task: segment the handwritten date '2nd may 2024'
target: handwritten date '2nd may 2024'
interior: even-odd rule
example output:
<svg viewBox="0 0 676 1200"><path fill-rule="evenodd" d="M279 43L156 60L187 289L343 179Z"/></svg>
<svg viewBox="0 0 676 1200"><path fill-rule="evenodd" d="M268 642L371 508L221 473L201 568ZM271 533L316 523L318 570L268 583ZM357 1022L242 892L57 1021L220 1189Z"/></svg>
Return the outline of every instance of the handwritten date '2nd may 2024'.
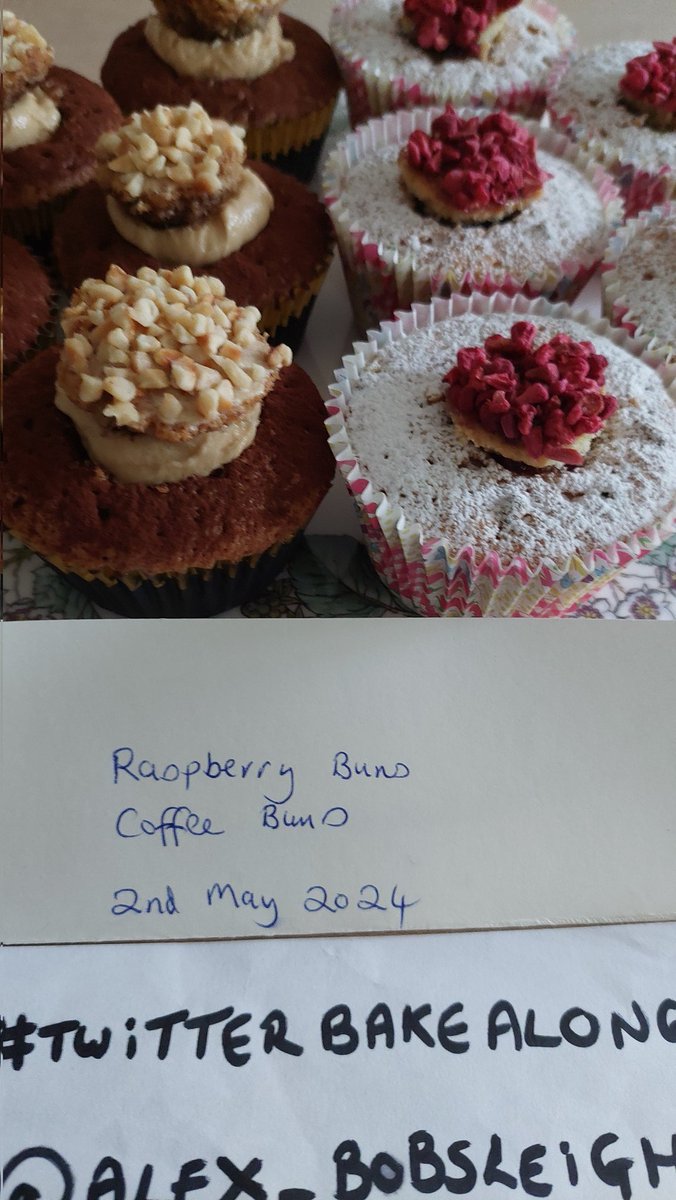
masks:
<svg viewBox="0 0 676 1200"><path fill-rule="evenodd" d="M112 782L126 793L140 785L145 796L149 784L173 789L172 803L164 804L153 816L140 810L138 804L127 804L116 813L114 834L124 842L147 837L163 849L174 850L193 840L227 838L226 819L198 811L193 795L205 785L217 784L216 805L233 795L234 784L252 789L257 821L266 834L310 836L318 831L336 831L346 828L351 818L348 799L313 811L298 810L299 770L291 763L217 756L210 751L201 760L161 763L139 756L133 747L122 746L111 752ZM407 897L398 882L387 880L366 880L351 890L341 891L316 882L298 890L297 902L309 914L317 914L327 921L346 910L393 915L400 930L405 927L407 911L421 902ZM250 917L254 926L265 931L277 928L282 917L280 899L221 878L204 886L204 903L210 908L221 905ZM331 755L327 777L342 786L370 781L379 787L398 786L412 775L409 765L402 761L390 763L358 761L343 749ZM136 886L122 886L114 892L111 910L113 917L156 915L171 917L181 913L181 900L174 885L167 883L161 895L147 896ZM179 803L174 798L177 791L182 794Z"/></svg>

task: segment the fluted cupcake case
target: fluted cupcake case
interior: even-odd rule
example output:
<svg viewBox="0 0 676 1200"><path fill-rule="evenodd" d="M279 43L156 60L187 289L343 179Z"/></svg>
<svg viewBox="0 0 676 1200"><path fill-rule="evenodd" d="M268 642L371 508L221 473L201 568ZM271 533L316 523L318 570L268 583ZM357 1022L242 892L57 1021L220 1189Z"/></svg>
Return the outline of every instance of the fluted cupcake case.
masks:
<svg viewBox="0 0 676 1200"><path fill-rule="evenodd" d="M116 38L103 64L102 81L126 114L163 103L173 105L199 101L213 117L246 126L249 157L266 161L304 182L309 182L314 175L324 141L328 132L342 80L331 49L315 30L303 22L281 13L282 32L296 47L296 57L257 78L209 79L180 75L154 51L145 36L146 20L138 21Z"/></svg>
<svg viewBox="0 0 676 1200"><path fill-rule="evenodd" d="M611 177L563 135L531 122L523 122L537 139L538 149L576 170L576 176L598 199L602 215L600 225L582 253L579 246L586 240L581 232L576 239L565 232L564 221L589 223L589 209L577 196L565 205L565 214L541 211L540 239L545 265L533 270L533 239L511 267L499 257L516 233L518 225L530 219L526 212L513 221L495 225L501 243L489 265L475 269L480 253L487 259L490 231L477 226L470 235L477 240L476 253L457 252L455 264L452 235L447 226L432 217L414 218L421 240L432 230L442 230L439 252L445 261L421 266L425 251L413 243L413 229L396 229L397 210L386 223L387 237L373 233L373 206L357 206L349 195L349 173L371 155L402 147L414 130L422 129L429 133L433 122L442 110L434 108L393 113L371 121L346 137L331 154L326 166L323 184L324 197L334 225L355 316L362 330L391 318L396 311L440 295L503 292L570 302L578 295L598 266L610 235L623 217L617 186ZM557 236L568 248L559 259L553 247ZM383 202L377 186L372 186L372 205ZM480 115L473 110L462 109L460 116ZM395 205L402 205L397 187ZM399 207L400 216L409 210Z"/></svg>
<svg viewBox="0 0 676 1200"><path fill-rule="evenodd" d="M604 272L601 277L605 315L614 323L642 342L648 350L666 358L667 362L676 362L676 201L642 214L619 229L611 240L604 261ZM634 264L629 260L633 252Z"/></svg>
<svg viewBox="0 0 676 1200"><path fill-rule="evenodd" d="M649 43L612 43L592 48L576 56L556 87L550 91L548 106L553 122L616 178L624 199L626 217L631 217L676 197L676 132L653 130L644 117L632 112L619 101L619 83L628 61L650 51Z"/></svg>
<svg viewBox="0 0 676 1200"><path fill-rule="evenodd" d="M340 0L333 12L330 39L340 67L347 93L352 126L393 110L436 104L467 105L509 109L533 117L541 116L549 90L562 73L576 38L571 22L546 0L533 0L506 13L505 31L486 63L478 59L441 58L418 47L400 32L398 25L403 7L402 0ZM532 49L528 50L524 38L532 37Z"/></svg>
<svg viewBox="0 0 676 1200"><path fill-rule="evenodd" d="M384 347L457 316L503 314L515 321L551 317L581 322L591 334L599 334L650 364L658 364L622 331L613 329L607 322L572 313L568 306L497 295L490 298L478 296L434 300L431 305L419 305L368 335L368 341L357 344L338 372L327 406L329 439L339 468L354 499L370 557L386 585L416 612L426 616L552 617L562 615L610 580L615 573L665 541L676 528L676 478L673 496L639 529L629 529L610 543L561 557L545 554L532 562L522 555L507 558L494 551L478 551L469 527L465 538L453 543L432 526L424 527L409 516L406 499L381 491L375 461L364 462L353 444L350 419L352 398L364 371ZM676 406L676 366L660 366L667 393ZM416 482L411 473L401 488L415 491Z"/></svg>
<svg viewBox="0 0 676 1200"><path fill-rule="evenodd" d="M55 334L55 294L45 266L23 245L3 234L2 241L2 255L4 303L2 362L3 376L7 375L29 359L35 353L48 344Z"/></svg>

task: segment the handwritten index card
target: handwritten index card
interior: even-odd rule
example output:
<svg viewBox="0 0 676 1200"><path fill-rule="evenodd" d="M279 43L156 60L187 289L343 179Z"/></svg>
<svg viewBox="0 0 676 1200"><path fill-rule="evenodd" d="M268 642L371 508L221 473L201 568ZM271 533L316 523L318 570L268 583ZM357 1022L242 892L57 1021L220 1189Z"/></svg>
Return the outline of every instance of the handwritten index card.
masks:
<svg viewBox="0 0 676 1200"><path fill-rule="evenodd" d="M668 626L636 623L470 622L337 622L327 623L86 623L5 627L5 781L9 802L2 847L2 938L10 943L191 938L499 927L676 918L676 780L672 715L676 708L676 643Z"/></svg>

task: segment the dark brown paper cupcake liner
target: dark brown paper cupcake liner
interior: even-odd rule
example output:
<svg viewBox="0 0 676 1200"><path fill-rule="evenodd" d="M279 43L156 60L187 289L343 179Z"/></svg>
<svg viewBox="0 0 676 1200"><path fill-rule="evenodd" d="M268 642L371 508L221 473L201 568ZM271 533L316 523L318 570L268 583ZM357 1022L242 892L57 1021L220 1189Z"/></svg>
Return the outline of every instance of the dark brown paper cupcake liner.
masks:
<svg viewBox="0 0 676 1200"><path fill-rule="evenodd" d="M98 606L128 618L197 618L210 617L247 603L258 597L273 581L285 567L302 537L301 532L291 540L272 547L264 553L247 558L238 563L219 563L209 570L193 569L183 573L168 573L153 577L131 574L117 579L93 574L88 577L69 569L67 564L42 558L73 587Z"/></svg>

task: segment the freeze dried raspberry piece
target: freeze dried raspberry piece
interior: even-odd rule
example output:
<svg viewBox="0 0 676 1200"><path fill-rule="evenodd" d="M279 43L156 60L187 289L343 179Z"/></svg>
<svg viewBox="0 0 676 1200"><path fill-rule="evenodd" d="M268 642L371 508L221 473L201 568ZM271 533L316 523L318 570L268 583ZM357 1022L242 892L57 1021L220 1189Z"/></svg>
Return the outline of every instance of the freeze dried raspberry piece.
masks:
<svg viewBox="0 0 676 1200"><path fill-rule="evenodd" d="M441 54L454 54L466 57L476 57L484 59L488 56L492 42L499 32L504 13L518 4L521 0L404 0L403 28L421 48Z"/></svg>
<svg viewBox="0 0 676 1200"><path fill-rule="evenodd" d="M633 109L648 116L649 123L660 129L676 129L676 37L670 42L654 42L652 51L629 61L619 86L622 97Z"/></svg>
<svg viewBox="0 0 676 1200"><path fill-rule="evenodd" d="M432 124L430 134L418 129L411 135L399 158L400 171L405 185L414 197L436 216L459 223L496 222L521 210L541 193L543 184L550 177L539 169L536 156L536 141L529 131L504 112L492 113L482 119L478 117L461 118L450 105Z"/></svg>
<svg viewBox="0 0 676 1200"><path fill-rule="evenodd" d="M445 399L455 425L471 441L506 458L537 468L559 465L581 466L592 440L616 410L617 400L604 392L606 359L597 353L590 342L578 342L563 333L536 347L537 326L526 321L513 324L509 337L490 336L482 346L464 348L458 352L456 365L443 377L447 385Z"/></svg>

